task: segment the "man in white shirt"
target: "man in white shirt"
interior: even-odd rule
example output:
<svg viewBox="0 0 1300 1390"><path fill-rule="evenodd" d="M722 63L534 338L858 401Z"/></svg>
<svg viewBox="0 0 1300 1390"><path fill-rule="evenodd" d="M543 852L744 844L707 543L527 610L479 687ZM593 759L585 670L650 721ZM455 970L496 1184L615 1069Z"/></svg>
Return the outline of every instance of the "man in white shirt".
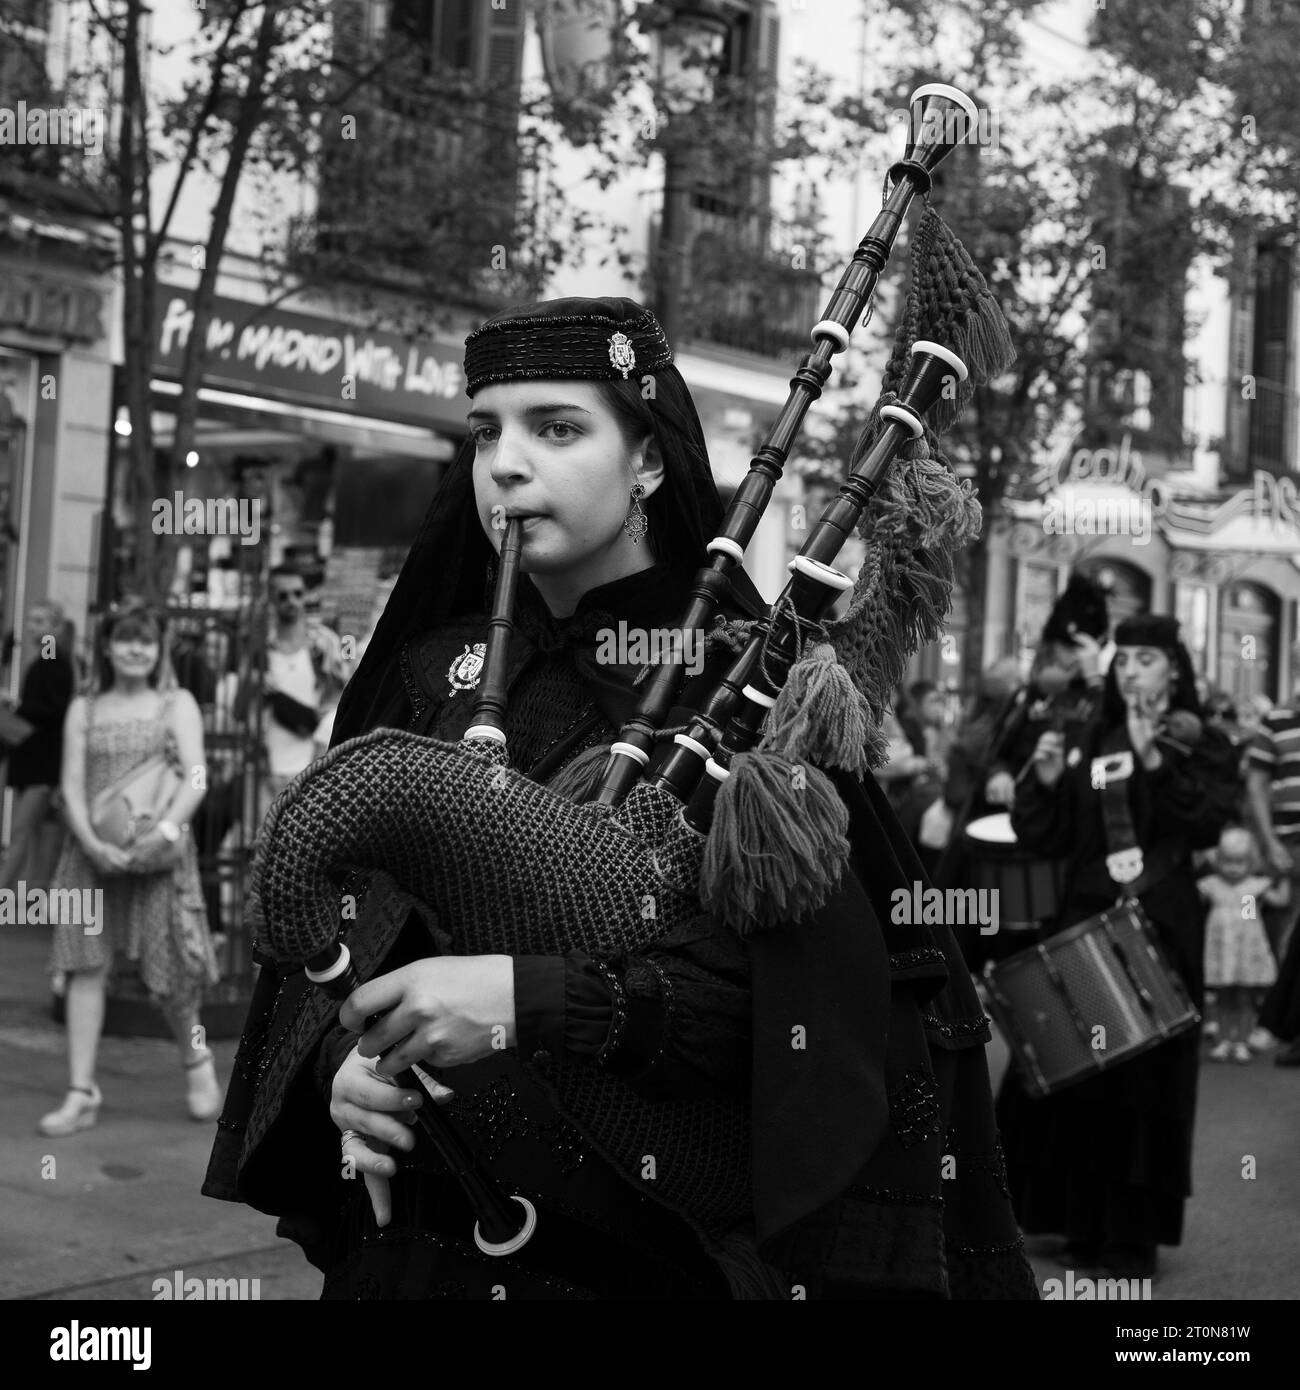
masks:
<svg viewBox="0 0 1300 1390"><path fill-rule="evenodd" d="M316 729L341 690L345 677L339 637L328 628L306 617L306 585L302 574L291 566L283 565L272 571L270 578L272 612L268 641L264 695L263 730L266 764L262 815L276 795L317 756Z"/></svg>

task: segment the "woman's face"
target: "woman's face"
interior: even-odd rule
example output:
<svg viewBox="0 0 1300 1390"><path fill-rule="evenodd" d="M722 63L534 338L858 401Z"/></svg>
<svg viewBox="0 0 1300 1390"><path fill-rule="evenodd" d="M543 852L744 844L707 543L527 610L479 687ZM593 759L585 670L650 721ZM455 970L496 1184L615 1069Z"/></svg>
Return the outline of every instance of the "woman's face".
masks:
<svg viewBox="0 0 1300 1390"><path fill-rule="evenodd" d="M1172 673L1170 658L1161 648L1147 646L1122 646L1117 648L1112 664L1121 695L1130 706L1137 702L1150 706L1160 704L1167 700Z"/></svg>
<svg viewBox="0 0 1300 1390"><path fill-rule="evenodd" d="M160 645L156 636L145 628L129 628L123 633L110 635L107 651L110 664L118 681L147 679L157 666L160 654Z"/></svg>
<svg viewBox="0 0 1300 1390"><path fill-rule="evenodd" d="M27 613L24 635L24 644L27 648L27 655L40 654L41 649L47 638L58 638L60 625L52 612L35 606Z"/></svg>
<svg viewBox="0 0 1300 1390"><path fill-rule="evenodd" d="M629 448L618 421L592 382L524 382L496 384L477 392L468 420L476 450L473 477L479 520L494 549L500 551L506 520L515 515L528 516L523 533L522 569L529 574L579 582L579 593L645 566L650 556L645 542L636 545L624 529L634 483L640 481L649 497L663 481L662 463L652 436Z"/></svg>

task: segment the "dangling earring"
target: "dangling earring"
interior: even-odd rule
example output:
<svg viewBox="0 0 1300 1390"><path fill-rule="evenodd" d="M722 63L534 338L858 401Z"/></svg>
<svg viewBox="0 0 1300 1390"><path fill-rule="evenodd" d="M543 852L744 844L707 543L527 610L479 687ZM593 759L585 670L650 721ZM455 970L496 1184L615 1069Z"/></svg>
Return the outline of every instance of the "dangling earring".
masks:
<svg viewBox="0 0 1300 1390"><path fill-rule="evenodd" d="M637 545L648 532L648 519L640 504L640 498L644 496L646 491L643 485L638 482L634 484L631 490L631 507L624 523L625 531Z"/></svg>

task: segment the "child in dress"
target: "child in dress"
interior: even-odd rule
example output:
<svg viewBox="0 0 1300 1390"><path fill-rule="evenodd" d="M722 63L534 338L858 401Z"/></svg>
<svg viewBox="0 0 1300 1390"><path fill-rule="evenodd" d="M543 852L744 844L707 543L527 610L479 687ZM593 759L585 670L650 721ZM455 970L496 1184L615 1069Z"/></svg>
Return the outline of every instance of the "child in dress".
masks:
<svg viewBox="0 0 1300 1390"><path fill-rule="evenodd" d="M1228 827L1222 833L1213 861L1216 871L1198 880L1197 888L1210 907L1206 925L1206 986L1216 991L1215 1009L1220 1039L1209 1054L1210 1060L1249 1063L1252 1055L1248 1043L1263 992L1276 980L1276 965L1263 928L1263 905L1284 906L1290 887L1254 870L1260 861L1254 835L1242 827Z"/></svg>

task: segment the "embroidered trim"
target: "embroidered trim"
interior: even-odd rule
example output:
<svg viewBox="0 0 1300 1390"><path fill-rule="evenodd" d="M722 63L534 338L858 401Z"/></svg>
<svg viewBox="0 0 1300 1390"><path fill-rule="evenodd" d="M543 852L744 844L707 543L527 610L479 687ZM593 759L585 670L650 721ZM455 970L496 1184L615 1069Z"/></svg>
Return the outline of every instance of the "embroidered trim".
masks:
<svg viewBox="0 0 1300 1390"><path fill-rule="evenodd" d="M975 1172L985 1172L991 1175L1004 1196L1010 1197L1004 1154L1000 1143L996 1143L992 1151L969 1152L963 1149L958 1142L954 1131L950 1128L945 1135L943 1152L955 1158L959 1169L968 1169Z"/></svg>
<svg viewBox="0 0 1300 1390"><path fill-rule="evenodd" d="M932 1030L945 1038L958 1038L971 1039L988 1033L988 1022L986 1018L965 1020L955 1023L948 1023L932 1014L923 1015L922 1022L926 1030Z"/></svg>
<svg viewBox="0 0 1300 1390"><path fill-rule="evenodd" d="M649 1060L640 1075L647 1076L655 1067L663 1056L671 1033L676 1010L676 997L673 983L657 962L645 958L642 963L650 969L658 981L663 1005L662 1025L658 1049Z"/></svg>
<svg viewBox="0 0 1300 1390"><path fill-rule="evenodd" d="M929 964L947 964L946 958L942 950L934 947L928 947L890 954L889 965L892 971L901 971Z"/></svg>
<svg viewBox="0 0 1300 1390"><path fill-rule="evenodd" d="M561 1173L568 1174L580 1168L589 1151L576 1129L558 1116L554 1120L538 1121L521 1110L518 1093L508 1080L498 1079L478 1090L448 1102L447 1110L478 1135L483 1157L490 1162L496 1159L508 1144L517 1140L532 1140L547 1148Z"/></svg>
<svg viewBox="0 0 1300 1390"><path fill-rule="evenodd" d="M592 961L611 989L613 1009L613 1015L606 1040L597 1054L597 1064L604 1067L617 1052L624 1032L627 1019L627 1000L621 979L615 971L602 961Z"/></svg>
<svg viewBox="0 0 1300 1390"><path fill-rule="evenodd" d="M429 706L430 702L415 674L410 655L410 643L402 647L399 657L399 667L405 689L413 712L409 727L414 727L423 716Z"/></svg>
<svg viewBox="0 0 1300 1390"><path fill-rule="evenodd" d="M967 1256L981 1256L1007 1254L1023 1250L1023 1241L1018 1237L1014 1242L1000 1245L979 1245L965 1246L948 1243L945 1248L949 1253Z"/></svg>
<svg viewBox="0 0 1300 1390"><path fill-rule="evenodd" d="M938 1088L934 1076L926 1070L918 1068L905 1073L899 1085L888 1092L888 1099L891 1122L900 1143L906 1148L920 1144L939 1132L939 1115Z"/></svg>
<svg viewBox="0 0 1300 1390"><path fill-rule="evenodd" d="M853 1184L845 1190L844 1196L883 1204L913 1206L924 1206L942 1210L944 1203L942 1197L910 1191Z"/></svg>

